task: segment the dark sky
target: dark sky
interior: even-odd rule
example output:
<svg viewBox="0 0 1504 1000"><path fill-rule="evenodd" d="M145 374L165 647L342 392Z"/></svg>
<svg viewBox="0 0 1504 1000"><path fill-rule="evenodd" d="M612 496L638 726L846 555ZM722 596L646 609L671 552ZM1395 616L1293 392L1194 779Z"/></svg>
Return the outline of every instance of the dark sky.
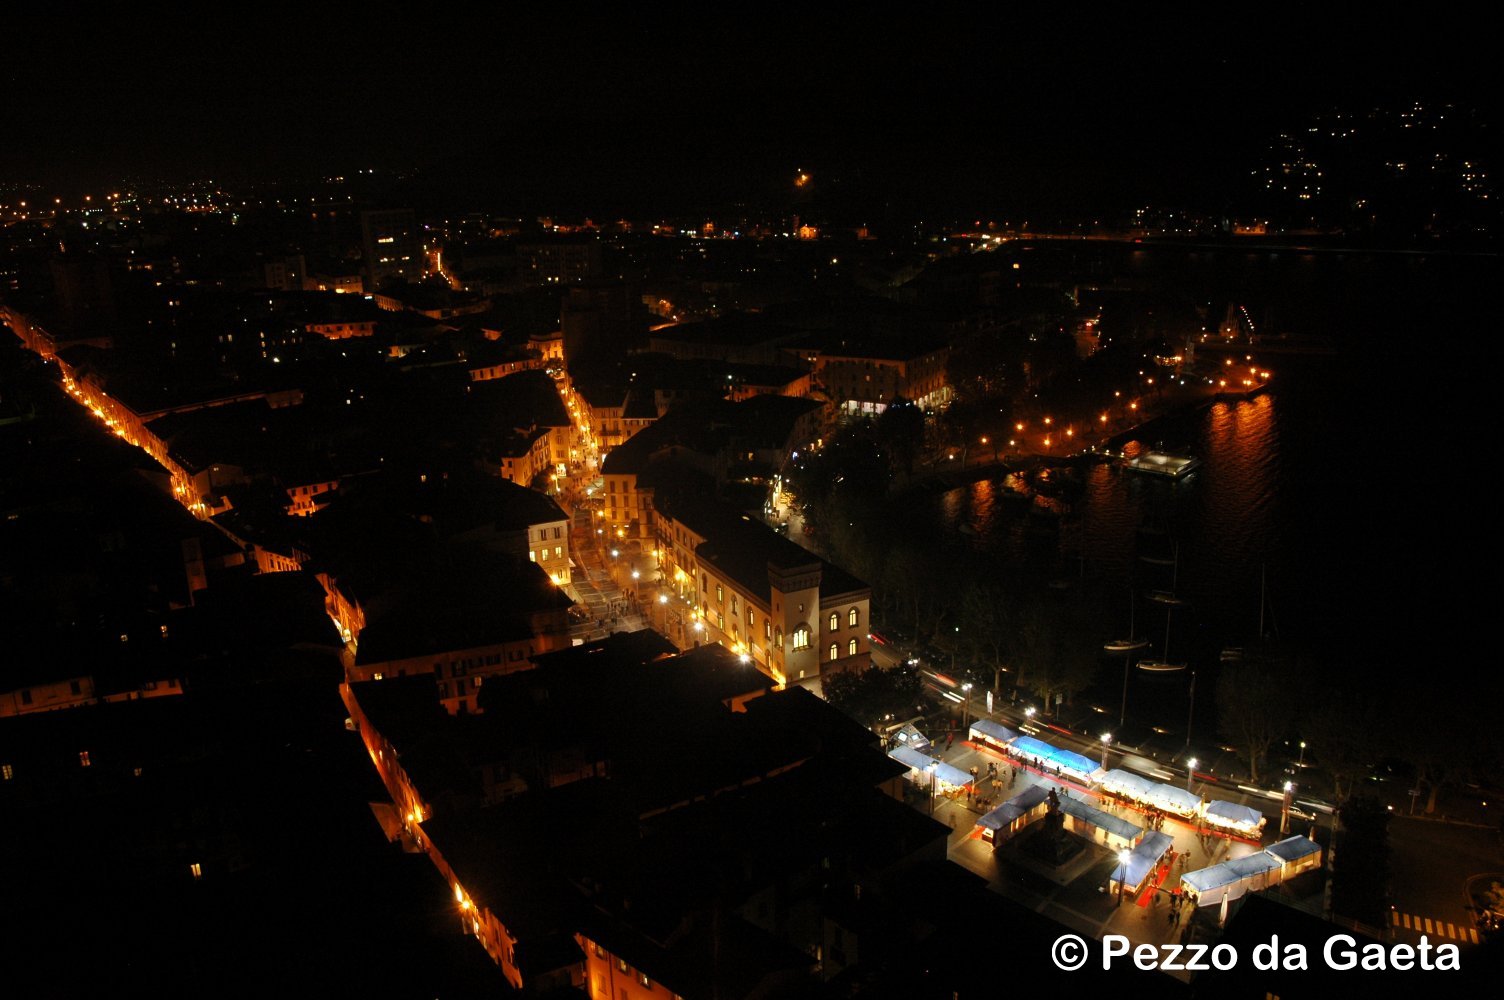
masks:
<svg viewBox="0 0 1504 1000"><path fill-rule="evenodd" d="M438 4L426 18L404 9L342 4L334 15L259 5L234 18L204 4L158 19L121 6L106 14L63 4L48 16L6 16L7 57L0 69L0 174L58 185L95 185L128 173L244 177L290 172L345 172L360 165L436 167L498 155L525 160L540 142L563 165L561 185L659 180L681 162L686 175L801 160L872 167L868 185L907 181L966 191L1007 189L1024 201L1047 195L1112 201L1209 186L1306 111L1326 104L1412 96L1498 101L1499 82L1481 32L1440 22L1311 26L1295 6L1282 15L1260 8L1264 26L1102 17L1082 10L1043 21L998 11L1003 5L914 9L906 15L818 13L809 5L742 4L740 22L611 8L604 15L571 5L558 15L520 17L501 4L489 15L456 16Z"/></svg>

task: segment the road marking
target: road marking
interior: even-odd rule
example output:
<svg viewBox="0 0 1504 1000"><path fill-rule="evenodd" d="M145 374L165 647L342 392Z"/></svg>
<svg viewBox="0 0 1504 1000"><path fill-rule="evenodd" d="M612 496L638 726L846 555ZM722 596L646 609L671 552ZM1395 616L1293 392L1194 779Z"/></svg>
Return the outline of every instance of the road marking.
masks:
<svg viewBox="0 0 1504 1000"><path fill-rule="evenodd" d="M1448 938L1466 943L1479 944L1481 939L1476 930L1468 926L1424 917L1395 910L1391 912L1391 924L1418 933L1422 933L1442 938Z"/></svg>

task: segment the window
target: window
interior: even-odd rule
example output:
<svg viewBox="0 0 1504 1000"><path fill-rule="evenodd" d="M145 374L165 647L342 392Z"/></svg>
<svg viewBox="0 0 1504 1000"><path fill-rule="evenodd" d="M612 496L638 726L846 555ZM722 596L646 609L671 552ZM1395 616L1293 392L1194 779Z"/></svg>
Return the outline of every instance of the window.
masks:
<svg viewBox="0 0 1504 1000"><path fill-rule="evenodd" d="M599 942L594 942L594 951L596 958L604 957L604 951Z"/></svg>
<svg viewBox="0 0 1504 1000"><path fill-rule="evenodd" d="M755 614L751 608L749 607L747 615L748 620L749 630L755 628L756 618Z"/></svg>
<svg viewBox="0 0 1504 1000"><path fill-rule="evenodd" d="M724 591L722 586L718 584L716 588L716 597L718 603L724 603Z"/></svg>
<svg viewBox="0 0 1504 1000"><path fill-rule="evenodd" d="M858 652L858 642L856 638L851 638L848 643L848 656L855 656Z"/></svg>
<svg viewBox="0 0 1504 1000"><path fill-rule="evenodd" d="M191 874L194 879L202 879L202 871L200 863L195 862L190 864L189 866Z"/></svg>
<svg viewBox="0 0 1504 1000"><path fill-rule="evenodd" d="M617 961L618 971L625 973L628 971L628 966L625 960L619 957Z"/></svg>
<svg viewBox="0 0 1504 1000"><path fill-rule="evenodd" d="M854 607L849 610L848 617L848 625L855 628L859 623L859 612L857 608Z"/></svg>
<svg viewBox="0 0 1504 1000"><path fill-rule="evenodd" d="M640 985L646 988L651 988L651 982L649 978L646 974L639 971L637 978Z"/></svg>
<svg viewBox="0 0 1504 1000"><path fill-rule="evenodd" d="M79 762L81 767L90 767L91 765L90 753L87 751L81 751L79 754Z"/></svg>
<svg viewBox="0 0 1504 1000"><path fill-rule="evenodd" d="M738 613L738 603L736 595L733 594L731 601L731 614L735 617Z"/></svg>
<svg viewBox="0 0 1504 1000"><path fill-rule="evenodd" d="M839 645L836 643L832 643L829 648L829 660L833 662L839 658Z"/></svg>
<svg viewBox="0 0 1504 1000"><path fill-rule="evenodd" d="M70 681L70 690L71 694L76 696L81 694L81 686L79 681L75 679Z"/></svg>
<svg viewBox="0 0 1504 1000"><path fill-rule="evenodd" d="M724 616L718 612L717 617L717 629L724 631L725 627Z"/></svg>
<svg viewBox="0 0 1504 1000"><path fill-rule="evenodd" d="M383 680L384 678L383 672L379 671L375 671L373 674L373 679L377 681Z"/></svg>
<svg viewBox="0 0 1504 1000"><path fill-rule="evenodd" d="M772 628L770 620L769 622L765 622L765 639L772 639ZM781 637L780 642L781 644Z"/></svg>
<svg viewBox="0 0 1504 1000"><path fill-rule="evenodd" d="M828 630L832 632L838 631L840 627L839 615L833 611L829 616L828 625Z"/></svg>
<svg viewBox="0 0 1504 1000"><path fill-rule="evenodd" d="M7 781L12 780L14 775L13 766L9 764L0 765L0 779Z"/></svg>
<svg viewBox="0 0 1504 1000"><path fill-rule="evenodd" d="M537 560L536 550L531 550L530 548L529 555L530 561L536 562Z"/></svg>
<svg viewBox="0 0 1504 1000"><path fill-rule="evenodd" d="M558 527L553 527L553 537L556 541L561 538L561 529Z"/></svg>
<svg viewBox="0 0 1504 1000"><path fill-rule="evenodd" d="M807 626L801 624L793 633L793 650L798 651L808 649L810 645L810 632Z"/></svg>
<svg viewBox="0 0 1504 1000"><path fill-rule="evenodd" d="M554 551L554 557L557 559L562 558L562 546L555 546Z"/></svg>
<svg viewBox="0 0 1504 1000"><path fill-rule="evenodd" d="M23 705L31 705L33 700L31 691L28 689L23 689L21 693L21 701Z"/></svg>

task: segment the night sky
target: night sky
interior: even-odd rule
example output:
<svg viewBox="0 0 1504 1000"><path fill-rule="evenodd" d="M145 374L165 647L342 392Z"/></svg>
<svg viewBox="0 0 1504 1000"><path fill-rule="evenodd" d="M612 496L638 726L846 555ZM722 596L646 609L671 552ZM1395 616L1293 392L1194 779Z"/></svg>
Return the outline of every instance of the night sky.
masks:
<svg viewBox="0 0 1504 1000"><path fill-rule="evenodd" d="M7 59L0 71L0 175L78 189L128 176L243 180L352 171L363 165L523 186L540 198L601 198L643 202L676 197L733 200L800 166L861 191L1012 211L1113 208L1145 201L1213 196L1279 129L1326 105L1413 97L1497 103L1498 80L1481 33L1456 24L1313 25L1262 7L1263 27L1101 18L1085 12L1042 22L980 7L901 19L762 5L745 8L743 22L694 20L664 12L518 16L503 7L486 16L426 17L348 7L315 15L269 5L239 19L202 7L155 21L127 9L8 17Z"/></svg>

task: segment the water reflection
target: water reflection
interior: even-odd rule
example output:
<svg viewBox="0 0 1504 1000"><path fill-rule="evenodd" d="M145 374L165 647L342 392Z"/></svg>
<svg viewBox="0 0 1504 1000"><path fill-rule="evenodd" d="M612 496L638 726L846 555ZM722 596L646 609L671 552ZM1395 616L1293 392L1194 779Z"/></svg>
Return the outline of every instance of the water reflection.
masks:
<svg viewBox="0 0 1504 1000"><path fill-rule="evenodd" d="M1279 547L1277 508L1282 474L1278 396L1271 392L1246 400L1224 402L1154 425L1153 440L1129 440L1123 449L1132 454L1169 441L1185 441L1204 464L1183 482L1136 474L1102 462L1033 478L986 479L948 491L935 499L931 516L944 528L971 538L973 545L1007 560L1025 561L1043 543L1055 545L1057 552L1080 554L1097 574L1126 583L1143 572L1138 559L1139 529L1148 526L1161 531L1178 545L1177 587L1197 605L1196 619L1237 630L1256 617L1260 567ZM1051 526L1058 519L1060 526L1057 543ZM1026 503L1020 488L1033 496Z"/></svg>

